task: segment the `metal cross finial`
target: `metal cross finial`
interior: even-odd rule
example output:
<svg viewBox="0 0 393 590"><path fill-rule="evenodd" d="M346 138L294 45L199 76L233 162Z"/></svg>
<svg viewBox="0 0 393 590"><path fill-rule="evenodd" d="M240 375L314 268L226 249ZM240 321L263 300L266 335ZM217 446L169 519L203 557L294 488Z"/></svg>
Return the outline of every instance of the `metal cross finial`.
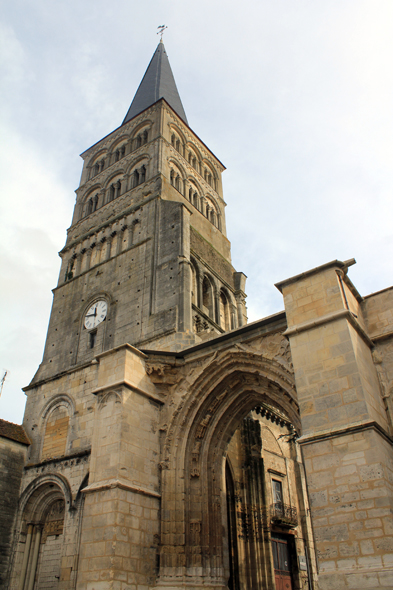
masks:
<svg viewBox="0 0 393 590"><path fill-rule="evenodd" d="M161 25L157 27L159 29L157 33L158 34L160 35L160 40L162 43L162 38L165 31L168 27L165 25Z"/></svg>

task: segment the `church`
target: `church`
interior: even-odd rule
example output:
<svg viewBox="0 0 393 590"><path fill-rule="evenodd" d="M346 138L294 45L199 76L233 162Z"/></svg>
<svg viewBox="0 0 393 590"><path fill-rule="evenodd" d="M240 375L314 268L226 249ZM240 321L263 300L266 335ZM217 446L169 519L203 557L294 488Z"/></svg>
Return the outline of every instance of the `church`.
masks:
<svg viewBox="0 0 393 590"><path fill-rule="evenodd" d="M246 275L232 266L230 244L227 237L222 177L225 166L189 126L162 40L157 48L121 125L82 154L83 168L72 221L63 250L42 362L25 391L27 398L23 427L0 421L0 453L2 457L0 520L2 527L0 578L4 590L323 590L393 589L393 287L362 297L347 275L355 260L334 260L276 284L283 297L284 310L252 323L247 323Z"/></svg>

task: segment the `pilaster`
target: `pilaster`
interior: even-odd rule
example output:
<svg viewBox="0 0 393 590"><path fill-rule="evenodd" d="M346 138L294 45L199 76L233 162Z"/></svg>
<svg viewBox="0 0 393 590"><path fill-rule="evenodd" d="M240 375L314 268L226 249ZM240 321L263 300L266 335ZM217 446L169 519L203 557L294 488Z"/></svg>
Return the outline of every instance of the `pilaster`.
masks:
<svg viewBox="0 0 393 590"><path fill-rule="evenodd" d="M157 459L159 455L159 444L157 428L162 398L156 391L145 370L145 355L128 344L98 355L97 388L92 392L96 398L89 484L83 491L85 498L84 516L82 526L80 564L77 588L91 590L118 588L121 584L149 586L153 584L156 574L158 543L160 498Z"/></svg>

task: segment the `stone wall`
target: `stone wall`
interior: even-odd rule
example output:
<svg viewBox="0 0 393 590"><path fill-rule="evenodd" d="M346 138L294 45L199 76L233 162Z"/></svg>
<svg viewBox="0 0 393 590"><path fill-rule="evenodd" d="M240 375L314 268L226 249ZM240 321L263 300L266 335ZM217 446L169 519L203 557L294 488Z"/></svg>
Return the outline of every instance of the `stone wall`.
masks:
<svg viewBox="0 0 393 590"><path fill-rule="evenodd" d="M6 588L6 583L14 535L14 529L17 513L19 493L26 455L26 446L12 440L6 438L0 437L0 528L1 532L0 537L0 588Z"/></svg>

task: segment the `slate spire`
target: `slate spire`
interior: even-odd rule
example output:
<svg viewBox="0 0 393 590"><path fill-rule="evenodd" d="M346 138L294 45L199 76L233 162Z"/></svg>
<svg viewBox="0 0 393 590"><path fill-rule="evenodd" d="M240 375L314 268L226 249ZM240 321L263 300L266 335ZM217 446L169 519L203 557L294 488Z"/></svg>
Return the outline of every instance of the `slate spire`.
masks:
<svg viewBox="0 0 393 590"><path fill-rule="evenodd" d="M168 58L163 42L160 41L146 71L124 120L122 124L126 123L141 112L156 102L163 97L184 122L188 124L186 116L176 85Z"/></svg>

